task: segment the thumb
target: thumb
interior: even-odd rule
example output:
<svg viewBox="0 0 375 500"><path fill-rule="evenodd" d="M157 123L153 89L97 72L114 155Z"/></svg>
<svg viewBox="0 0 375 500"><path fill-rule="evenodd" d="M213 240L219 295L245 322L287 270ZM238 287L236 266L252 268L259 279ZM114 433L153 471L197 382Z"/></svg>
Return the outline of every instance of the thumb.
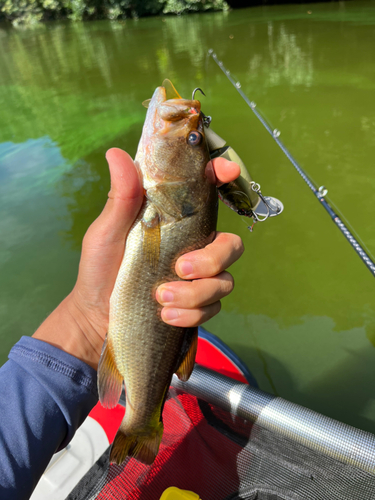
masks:
<svg viewBox="0 0 375 500"><path fill-rule="evenodd" d="M107 202L101 214L90 227L85 237L85 244L89 244L94 243L95 247L100 246L100 247L118 243L123 243L131 226L139 211L143 200L143 189L140 177L132 159L125 151L117 148L113 148L107 151L106 157L109 167L111 179L111 188L109 193Z"/></svg>
<svg viewBox="0 0 375 500"><path fill-rule="evenodd" d="M74 291L75 302L81 311L91 311L85 317L91 321L97 322L100 331L105 331L107 327L109 301L124 254L125 243L128 232L138 214L144 198L143 189L139 174L130 156L122 150L116 148L108 151L106 155L111 175L111 188L107 202L101 214L93 223L84 236L78 276Z"/></svg>
<svg viewBox="0 0 375 500"><path fill-rule="evenodd" d="M111 227L114 237L119 237L123 239L127 234L140 209L144 197L142 184L139 173L130 155L121 149L113 148L107 151L106 156L109 167L111 179L111 189L108 195L108 200L102 214L103 217Z"/></svg>

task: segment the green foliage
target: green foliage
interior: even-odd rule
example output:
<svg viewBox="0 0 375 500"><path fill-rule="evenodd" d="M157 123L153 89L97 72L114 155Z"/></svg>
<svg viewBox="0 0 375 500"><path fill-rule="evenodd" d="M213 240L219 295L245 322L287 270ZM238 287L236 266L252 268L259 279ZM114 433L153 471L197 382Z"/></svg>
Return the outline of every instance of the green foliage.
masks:
<svg viewBox="0 0 375 500"><path fill-rule="evenodd" d="M166 0L165 5L164 3L163 13L182 14L188 12L194 12L228 10L228 4L223 0Z"/></svg>
<svg viewBox="0 0 375 500"><path fill-rule="evenodd" d="M131 17L136 18L150 15L167 14L181 14L189 12L201 12L211 10L227 10L228 6L225 0L0 0L0 19L4 18L9 21L15 26L22 25L32 25L47 20L59 18L67 18L74 21L105 18L113 20Z"/></svg>
<svg viewBox="0 0 375 500"><path fill-rule="evenodd" d="M20 24L26 24L30 25L35 24L42 20L43 16L43 11L40 0L0 0L0 12L2 13L2 17L4 17L12 22L16 26Z"/></svg>
<svg viewBox="0 0 375 500"><path fill-rule="evenodd" d="M158 0L105 0L102 3L104 17L111 19L117 19L129 17L137 18L149 15L158 15L162 10L164 1Z"/></svg>

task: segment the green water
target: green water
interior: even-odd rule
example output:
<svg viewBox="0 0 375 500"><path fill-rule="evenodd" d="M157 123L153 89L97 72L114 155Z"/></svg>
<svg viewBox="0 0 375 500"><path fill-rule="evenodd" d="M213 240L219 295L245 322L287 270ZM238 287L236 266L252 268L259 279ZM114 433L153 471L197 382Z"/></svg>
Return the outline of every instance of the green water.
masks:
<svg viewBox="0 0 375 500"><path fill-rule="evenodd" d="M122 147L134 156L146 111L140 104L168 76L182 95L189 96L193 88L201 86L208 97L203 100L203 112L213 116L213 128L236 149L265 193L283 200L285 213L249 232L241 219L223 205L220 210L220 229L241 234L247 249L244 257L231 268L236 284L235 291L223 301L222 313L204 326L221 336L246 362L263 389L363 429L375 432L375 326L374 279L279 149L212 60L207 60L207 50L212 46L270 122L281 130L284 143L317 184L328 187L330 199L350 222L374 255L375 247L373 191L375 187L374 157L375 149L375 2L346 2L247 9L234 12L180 17L154 18L123 22L59 23L18 31L0 25L0 363L4 362L11 346L23 335L30 335L73 286L77 271L81 241L87 227L100 212L109 189L109 177L104 155L110 146Z"/></svg>

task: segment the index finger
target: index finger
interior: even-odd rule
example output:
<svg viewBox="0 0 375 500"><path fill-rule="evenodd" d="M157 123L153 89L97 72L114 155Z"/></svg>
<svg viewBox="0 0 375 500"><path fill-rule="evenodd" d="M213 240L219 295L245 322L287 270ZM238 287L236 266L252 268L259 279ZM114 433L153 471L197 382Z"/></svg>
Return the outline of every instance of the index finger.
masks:
<svg viewBox="0 0 375 500"><path fill-rule="evenodd" d="M176 265L176 271L179 276L184 279L193 279L213 277L222 272L236 261L237 261L244 251L244 247L240 237L230 233L224 233L218 232L214 241L202 249L187 253L178 259Z"/></svg>

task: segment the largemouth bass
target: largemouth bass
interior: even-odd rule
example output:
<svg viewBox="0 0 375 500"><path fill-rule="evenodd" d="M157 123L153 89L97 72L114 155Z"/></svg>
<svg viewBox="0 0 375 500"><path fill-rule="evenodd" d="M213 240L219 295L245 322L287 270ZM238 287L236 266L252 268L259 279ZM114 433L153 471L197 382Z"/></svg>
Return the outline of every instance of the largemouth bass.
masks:
<svg viewBox="0 0 375 500"><path fill-rule="evenodd" d="M204 247L214 239L216 229L218 198L216 185L206 169L210 159L205 137L199 101L182 99L169 81L165 81L162 86L156 89L149 105L135 161L142 175L145 194L143 206L127 237L124 256L110 301L110 314L109 327L98 367L98 386L100 402L106 407L114 407L118 402L124 380L126 391L126 412L112 446L110 460L120 465L127 456L132 456L144 463L151 464L157 455L163 432L162 411L173 373L183 380L187 380L193 369L197 345L197 328L181 328L168 325L161 320L161 306L155 299L156 288L162 283L180 279L175 272L176 261L184 253Z"/></svg>

